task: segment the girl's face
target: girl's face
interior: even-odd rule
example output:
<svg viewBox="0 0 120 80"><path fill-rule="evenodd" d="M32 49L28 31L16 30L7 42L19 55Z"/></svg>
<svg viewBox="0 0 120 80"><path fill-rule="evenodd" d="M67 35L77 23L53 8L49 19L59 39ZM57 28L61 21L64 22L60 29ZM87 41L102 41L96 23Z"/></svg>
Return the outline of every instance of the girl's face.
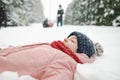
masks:
<svg viewBox="0 0 120 80"><path fill-rule="evenodd" d="M66 46L70 48L73 52L77 52L78 45L77 42L77 37L73 35L73 36L68 37L70 38L65 38L63 42Z"/></svg>

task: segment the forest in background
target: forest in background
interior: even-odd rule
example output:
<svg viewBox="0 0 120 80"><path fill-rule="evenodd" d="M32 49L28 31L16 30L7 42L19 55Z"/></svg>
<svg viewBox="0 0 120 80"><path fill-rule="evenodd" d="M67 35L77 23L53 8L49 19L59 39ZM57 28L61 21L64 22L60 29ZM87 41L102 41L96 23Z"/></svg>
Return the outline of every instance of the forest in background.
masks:
<svg viewBox="0 0 120 80"><path fill-rule="evenodd" d="M66 11L64 23L66 24L79 25L85 25L83 24L90 25L101 25L110 26L115 25L116 22L116 25L120 26L120 0L74 0L70 3L72 4L69 4Z"/></svg>
<svg viewBox="0 0 120 80"><path fill-rule="evenodd" d="M64 25L95 25L116 26L120 26L120 0L72 0L72 1L68 6L65 12L64 17ZM42 23L45 18L43 4L42 5L41 0L0 0L0 26L4 27L9 26L27 26L32 23Z"/></svg>
<svg viewBox="0 0 120 80"><path fill-rule="evenodd" d="M0 0L0 24L4 26L27 26L31 23L33 23L38 22L38 23L43 21L44 17L43 8L43 6L40 0Z"/></svg>

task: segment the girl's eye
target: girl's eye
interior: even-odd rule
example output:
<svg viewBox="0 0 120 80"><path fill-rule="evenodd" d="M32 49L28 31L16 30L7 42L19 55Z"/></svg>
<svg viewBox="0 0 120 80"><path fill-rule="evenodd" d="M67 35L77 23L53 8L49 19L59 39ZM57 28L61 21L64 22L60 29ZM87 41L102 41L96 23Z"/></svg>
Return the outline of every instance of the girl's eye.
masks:
<svg viewBox="0 0 120 80"><path fill-rule="evenodd" d="M70 41L74 43L75 42L73 39Z"/></svg>

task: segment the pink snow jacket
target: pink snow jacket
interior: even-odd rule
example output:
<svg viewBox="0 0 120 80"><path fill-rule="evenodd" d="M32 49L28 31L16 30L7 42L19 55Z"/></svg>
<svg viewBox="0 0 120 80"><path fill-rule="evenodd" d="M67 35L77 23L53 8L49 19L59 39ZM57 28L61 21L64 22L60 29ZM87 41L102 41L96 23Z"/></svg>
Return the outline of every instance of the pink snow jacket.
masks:
<svg viewBox="0 0 120 80"><path fill-rule="evenodd" d="M54 48L52 48L49 44L45 43L42 43L38 44L28 45L24 46L12 47L0 50L0 72L7 71L13 71L18 72L19 76L24 75L29 75L33 77L37 80L73 80L74 74L76 68L77 62L72 58L63 52ZM93 62L94 60L94 58L89 59L85 54L75 54L80 58L83 63L89 62Z"/></svg>

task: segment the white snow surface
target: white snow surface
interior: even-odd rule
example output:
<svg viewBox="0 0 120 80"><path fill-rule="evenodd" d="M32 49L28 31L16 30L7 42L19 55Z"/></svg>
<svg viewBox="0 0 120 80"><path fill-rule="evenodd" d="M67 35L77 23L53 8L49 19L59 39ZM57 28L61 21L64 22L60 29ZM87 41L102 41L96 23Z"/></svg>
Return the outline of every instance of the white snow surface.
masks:
<svg viewBox="0 0 120 80"><path fill-rule="evenodd" d="M32 26L24 27L15 27L1 28L0 31L0 48L4 48L12 46L18 46L22 45L31 44L42 42L50 42L56 40L62 40L68 36L72 31L79 31L85 34L95 42L99 42L102 46L104 50L103 56L99 57L96 57L96 59L94 63L90 64L86 63L87 64L79 64L77 65L77 69L75 75L75 79L73 80L120 80L120 43L120 29L119 27L95 26L78 26L68 25L64 25L61 27L56 27L56 25L52 26L54 27L47 28L43 28L42 25L42 24L37 23L35 24L30 25ZM2 78L2 80L6 80L7 79ZM8 78L7 80L8 80L12 80ZM1 74L0 77L1 79ZM13 80L15 80L14 78ZM24 78L23 80L25 80Z"/></svg>

